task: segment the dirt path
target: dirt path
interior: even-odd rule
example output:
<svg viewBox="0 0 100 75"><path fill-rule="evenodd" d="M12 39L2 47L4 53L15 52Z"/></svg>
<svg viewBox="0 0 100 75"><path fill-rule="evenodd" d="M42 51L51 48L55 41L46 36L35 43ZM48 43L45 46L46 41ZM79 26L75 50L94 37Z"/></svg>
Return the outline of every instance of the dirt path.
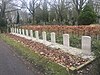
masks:
<svg viewBox="0 0 100 75"><path fill-rule="evenodd" d="M37 73L39 72L36 72L35 69L33 73L33 71L28 69L24 63L16 56L15 57L14 53L10 50L13 49L4 42L0 40L0 75L42 75Z"/></svg>

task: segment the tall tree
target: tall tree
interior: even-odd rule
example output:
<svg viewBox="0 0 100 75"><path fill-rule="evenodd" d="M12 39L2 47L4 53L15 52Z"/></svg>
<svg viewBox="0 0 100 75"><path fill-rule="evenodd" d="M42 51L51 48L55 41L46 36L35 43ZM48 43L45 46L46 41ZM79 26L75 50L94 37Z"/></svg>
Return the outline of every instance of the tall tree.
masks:
<svg viewBox="0 0 100 75"><path fill-rule="evenodd" d="M19 24L19 18L20 20L19 12L17 10L17 15L16 24Z"/></svg>
<svg viewBox="0 0 100 75"><path fill-rule="evenodd" d="M79 22L78 19L79 14L80 16L80 13L84 7L85 5L88 1L89 0L72 0L77 13L77 24Z"/></svg>
<svg viewBox="0 0 100 75"><path fill-rule="evenodd" d="M88 0L73 0L73 4L75 5L75 8L78 14L78 16L85 5Z"/></svg>
<svg viewBox="0 0 100 75"><path fill-rule="evenodd" d="M42 7L43 5L43 21L46 25L46 22L48 22L48 9L47 4L47 0L44 0Z"/></svg>
<svg viewBox="0 0 100 75"><path fill-rule="evenodd" d="M49 1L49 5L51 6L51 9L53 9L54 12L56 16L55 20L59 23L61 23L65 20L67 19L68 9L69 11L70 2L66 0L52 0L54 1L50 3ZM51 11L52 11L53 10L51 10Z"/></svg>
<svg viewBox="0 0 100 75"><path fill-rule="evenodd" d="M35 16L36 24L41 24L41 23L43 20L43 12L41 11L43 11L41 7L40 6L36 8L35 12Z"/></svg>
<svg viewBox="0 0 100 75"><path fill-rule="evenodd" d="M100 0L89 0L88 3L94 10L96 12L97 16L97 21L95 22L100 23Z"/></svg>
<svg viewBox="0 0 100 75"><path fill-rule="evenodd" d="M35 24L35 12L36 8L40 6L41 0L30 0L29 3L24 0L19 0L21 1L23 6L25 6L25 9L26 7L32 16L32 23Z"/></svg>
<svg viewBox="0 0 100 75"><path fill-rule="evenodd" d="M97 18L96 14L91 6L87 4L82 11L79 16L79 24L82 25L89 25L96 22L96 16Z"/></svg>
<svg viewBox="0 0 100 75"><path fill-rule="evenodd" d="M19 9L12 9L7 7L12 6L9 4L13 2L13 0L1 0L0 7L0 11L1 9L0 14L0 29L2 30L6 28L7 26L7 19L6 14L9 12L15 11Z"/></svg>

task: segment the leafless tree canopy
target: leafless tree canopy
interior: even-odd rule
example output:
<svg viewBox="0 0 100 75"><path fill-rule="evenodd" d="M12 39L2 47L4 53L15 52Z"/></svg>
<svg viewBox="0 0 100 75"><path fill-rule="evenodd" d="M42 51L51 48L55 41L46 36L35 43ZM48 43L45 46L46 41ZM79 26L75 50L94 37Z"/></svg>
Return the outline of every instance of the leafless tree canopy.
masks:
<svg viewBox="0 0 100 75"><path fill-rule="evenodd" d="M18 17L17 12L19 12L19 17L20 23L28 23L41 24L45 24L43 23L48 24L75 24L77 23L77 19L84 7L87 3L91 5L92 5L92 6L97 14L98 14L99 17L100 13L100 1L98 0L95 1L91 0L27 0L29 1L25 0L1 0L0 3L0 17L5 19L6 20L11 20L8 22L17 23L15 22Z"/></svg>

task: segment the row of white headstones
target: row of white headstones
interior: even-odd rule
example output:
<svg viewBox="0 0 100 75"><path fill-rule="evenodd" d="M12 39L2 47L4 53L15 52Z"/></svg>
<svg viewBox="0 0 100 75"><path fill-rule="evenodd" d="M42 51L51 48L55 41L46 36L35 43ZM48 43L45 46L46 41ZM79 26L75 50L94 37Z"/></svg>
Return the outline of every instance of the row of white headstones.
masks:
<svg viewBox="0 0 100 75"><path fill-rule="evenodd" d="M20 35L32 38L36 38L36 40L39 40L39 32L37 31L35 31L35 37L33 37L33 30L24 29L12 28L11 29L11 33L14 34ZM82 48L81 49L87 52L91 53L91 37L89 36L82 36L81 45ZM69 38L70 38L69 34L63 34L63 46L68 47L70 47L70 43ZM54 44L56 43L56 36L54 32L51 32L51 37L50 35L51 39L51 43ZM42 32L42 36L43 40L42 38L44 44L47 40L46 32L44 31ZM30 36L29 34L30 32ZM26 33L26 34L25 35L25 33Z"/></svg>

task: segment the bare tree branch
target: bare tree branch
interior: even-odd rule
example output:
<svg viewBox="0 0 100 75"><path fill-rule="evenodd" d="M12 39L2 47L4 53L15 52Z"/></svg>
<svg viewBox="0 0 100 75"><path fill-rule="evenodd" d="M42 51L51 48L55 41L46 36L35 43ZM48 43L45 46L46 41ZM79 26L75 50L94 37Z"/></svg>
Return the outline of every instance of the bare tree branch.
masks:
<svg viewBox="0 0 100 75"><path fill-rule="evenodd" d="M5 13L11 12L19 10L22 10L20 9L15 9L13 10L5 11Z"/></svg>
<svg viewBox="0 0 100 75"><path fill-rule="evenodd" d="M13 3L9 3L10 5L22 8L25 8L23 7Z"/></svg>

